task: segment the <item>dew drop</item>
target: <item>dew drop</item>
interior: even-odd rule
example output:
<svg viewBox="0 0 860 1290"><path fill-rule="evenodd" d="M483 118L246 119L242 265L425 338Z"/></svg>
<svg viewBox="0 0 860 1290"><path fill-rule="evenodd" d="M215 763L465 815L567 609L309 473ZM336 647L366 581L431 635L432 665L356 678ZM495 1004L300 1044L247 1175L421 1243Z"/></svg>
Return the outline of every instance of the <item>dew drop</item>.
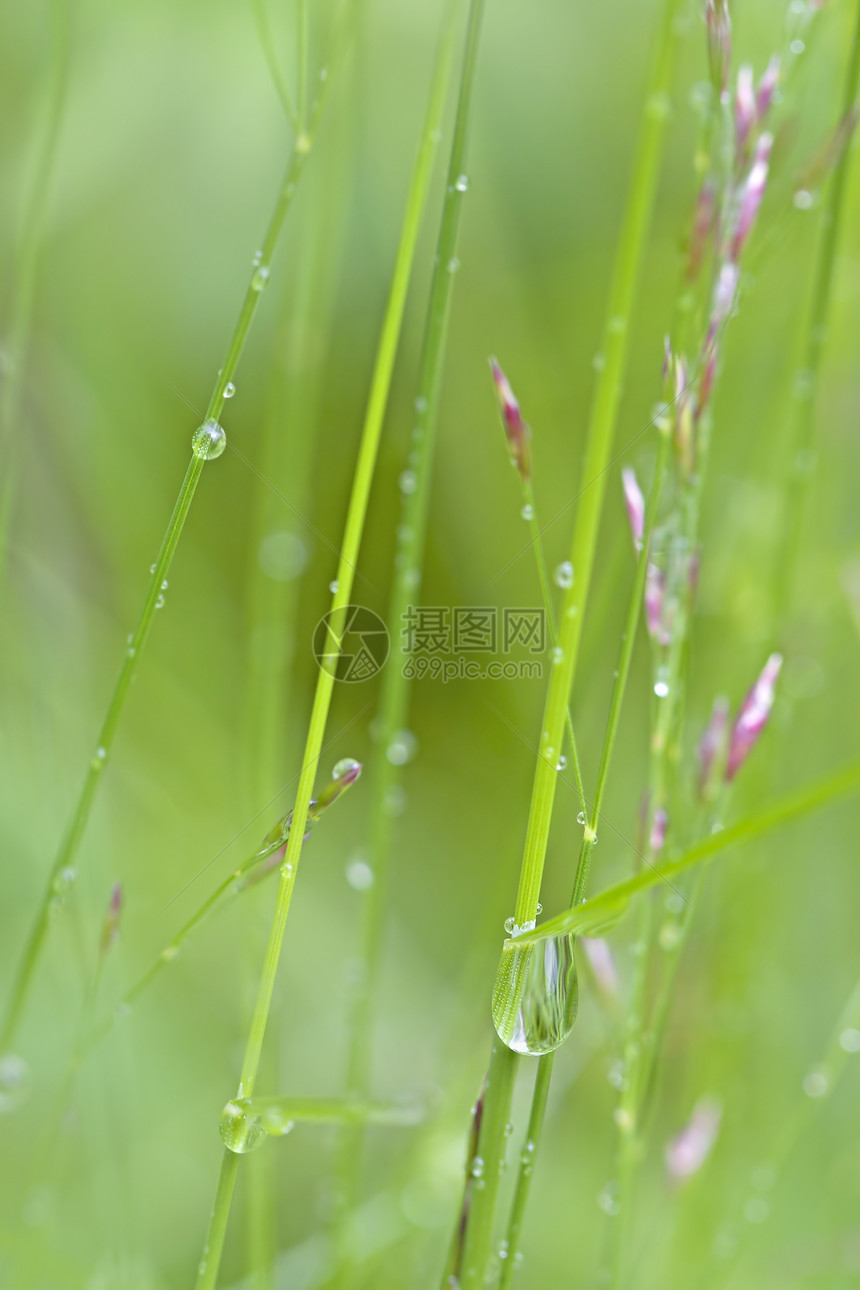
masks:
<svg viewBox="0 0 860 1290"><path fill-rule="evenodd" d="M410 495L416 491L417 485L417 477L414 471L410 469L406 469L400 474L398 483L400 490L403 494Z"/></svg>
<svg viewBox="0 0 860 1290"><path fill-rule="evenodd" d="M577 821L580 825L585 826L588 822L584 811L580 811L577 816Z"/></svg>
<svg viewBox="0 0 860 1290"><path fill-rule="evenodd" d="M493 1021L499 1037L513 1051L524 1054L539 1055L555 1050L563 1043L573 1029L578 1007L578 984L572 934L549 938L537 943L513 948L504 954L493 991L492 1010ZM533 1142L527 1148L534 1149Z"/></svg>
<svg viewBox="0 0 860 1290"><path fill-rule="evenodd" d="M210 419L200 426L194 433L192 440L192 448L195 455L205 460L213 460L220 456L225 450L227 441L223 427L215 421Z"/></svg>
<svg viewBox="0 0 860 1290"><path fill-rule="evenodd" d="M508 936L512 936L516 928L515 918L512 916L505 920L504 925L504 930Z"/></svg>
<svg viewBox="0 0 860 1290"><path fill-rule="evenodd" d="M479 1178L483 1176L484 1172L484 1160L479 1156L474 1156L471 1167L471 1175L475 1178Z"/></svg>
<svg viewBox="0 0 860 1290"><path fill-rule="evenodd" d="M447 267L448 274L454 274L460 269L460 260L456 257L451 257L448 262Z"/></svg>
<svg viewBox="0 0 860 1290"><path fill-rule="evenodd" d="M559 758L556 767L557 771L562 771L566 768L567 764L567 760L566 756L562 754Z"/></svg>
<svg viewBox="0 0 860 1290"><path fill-rule="evenodd" d="M261 263L254 273L251 280L251 289L258 293L262 292L265 288L268 282L270 275L270 267Z"/></svg>
<svg viewBox="0 0 860 1290"><path fill-rule="evenodd" d="M860 1030L853 1028L847 1028L840 1033L839 1043L841 1047L845 1052L853 1054L860 1051Z"/></svg>
<svg viewBox="0 0 860 1290"><path fill-rule="evenodd" d="M405 729L396 732L386 750L386 757L391 764L400 766L405 764L414 758L417 748L417 741L413 733Z"/></svg>
<svg viewBox="0 0 860 1290"><path fill-rule="evenodd" d="M420 415L426 412L428 407L428 401L425 396L419 395L414 399L414 407L416 412Z"/></svg>
<svg viewBox="0 0 860 1290"><path fill-rule="evenodd" d="M337 579L335 579L330 582L329 586L329 590L332 594L336 594L339 589L339 584Z"/></svg>
<svg viewBox="0 0 860 1290"><path fill-rule="evenodd" d="M655 682L653 687L655 696L659 698L664 698L668 696L670 692L670 688L667 680L660 675Z"/></svg>
<svg viewBox="0 0 860 1290"><path fill-rule="evenodd" d="M356 891L366 891L374 884L374 874L372 868L361 856L357 855L348 861L345 871L346 881L351 888Z"/></svg>
<svg viewBox="0 0 860 1290"><path fill-rule="evenodd" d="M469 177L465 174L460 174L457 179L454 185L457 191L462 193L467 191L469 187Z"/></svg>
<svg viewBox="0 0 860 1290"><path fill-rule="evenodd" d="M527 521L531 521L534 517L534 509L531 504L525 503L520 511L521 518Z"/></svg>
<svg viewBox="0 0 860 1290"><path fill-rule="evenodd" d="M249 1113L246 1102L234 1099L225 1105L220 1118L219 1129L223 1142L228 1149L238 1154L246 1154L258 1148L265 1141L266 1132L260 1117Z"/></svg>
<svg viewBox="0 0 860 1290"><path fill-rule="evenodd" d="M812 193L804 189L798 189L793 196L793 204L796 209L802 211L810 209L813 204L813 197Z"/></svg>
<svg viewBox="0 0 860 1290"><path fill-rule="evenodd" d="M338 780L360 768L360 764L355 759L347 757L339 760L334 766L332 772L332 780Z"/></svg>
<svg viewBox="0 0 860 1290"><path fill-rule="evenodd" d="M558 646L554 646L551 652L552 660L554 664L560 664L564 657L562 648Z"/></svg>
<svg viewBox="0 0 860 1290"><path fill-rule="evenodd" d="M794 39L790 45L790 49L793 54L798 55L805 51L805 43L800 39Z"/></svg>
<svg viewBox="0 0 860 1290"><path fill-rule="evenodd" d="M558 566L555 571L554 578L557 585L562 588L567 589L573 585L574 579L574 570L571 561L565 561Z"/></svg>
<svg viewBox="0 0 860 1290"><path fill-rule="evenodd" d="M155 610L161 609L165 606L166 602L165 597L161 592L157 598L155 602Z"/></svg>
<svg viewBox="0 0 860 1290"><path fill-rule="evenodd" d="M15 1111L26 1099L29 1090L30 1074L28 1065L23 1058L15 1054L5 1054L0 1059L0 1113L9 1113Z"/></svg>
<svg viewBox="0 0 860 1290"><path fill-rule="evenodd" d="M829 1082L827 1076L820 1070L810 1072L804 1079L802 1087L805 1094L812 1098L819 1098L824 1096L828 1092L829 1086Z"/></svg>
<svg viewBox="0 0 860 1290"><path fill-rule="evenodd" d="M228 381L223 388L223 398L226 400L234 397L236 390L235 384L231 381Z"/></svg>

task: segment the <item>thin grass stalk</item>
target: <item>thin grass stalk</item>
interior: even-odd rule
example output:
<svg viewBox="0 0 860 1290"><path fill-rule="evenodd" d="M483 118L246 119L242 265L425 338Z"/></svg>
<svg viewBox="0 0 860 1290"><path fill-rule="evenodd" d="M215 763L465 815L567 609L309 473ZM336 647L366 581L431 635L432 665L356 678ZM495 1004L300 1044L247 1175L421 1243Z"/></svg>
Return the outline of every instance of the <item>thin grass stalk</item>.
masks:
<svg viewBox="0 0 860 1290"><path fill-rule="evenodd" d="M21 239L16 258L17 272L13 288L7 343L7 369L0 384L0 566L0 580L5 571L8 538L18 473L21 440L19 421L22 391L29 349L40 255L60 134L67 95L71 44L71 0L55 0L53 7L55 34L46 129L37 157L34 177L23 214Z"/></svg>
<svg viewBox="0 0 860 1290"><path fill-rule="evenodd" d="M676 40L674 25L679 0L665 0L636 152L630 196L624 216L610 294L603 348L605 363L598 375L587 435L582 479L584 490L578 504L571 553L575 580L564 596L559 635L560 662L553 664L547 696L514 920L519 927L532 923L536 916L557 778L555 766L574 677L582 623L590 585L606 483L606 477L627 355L627 340L635 292L654 203L674 69ZM481 1283L488 1258L515 1057L501 1042L494 1044L479 1152L484 1162L485 1186L474 1193L463 1250L462 1284L469 1287ZM500 1115L493 1103L497 1094L508 1099ZM495 1129L500 1123L503 1135L496 1136Z"/></svg>
<svg viewBox="0 0 860 1290"><path fill-rule="evenodd" d="M410 684L402 668L399 628L419 586L424 554L435 435L438 418L449 319L458 262L457 253L462 206L467 184L465 173L470 118L476 73L484 0L470 0L457 107L426 318L416 399L412 449L409 459L409 488L404 490L388 618L397 645L383 675L378 714L378 743L382 752L375 762L371 785L369 852L374 879L363 905L360 950L363 969L352 1001L346 1082L350 1095L365 1096L369 1085L374 993L379 974L390 860L390 797L398 771L386 754L407 720ZM352 1205L357 1190L362 1138L358 1132L346 1136L338 1172L344 1212ZM451 56L452 23L459 6L456 0L449 4L437 68L432 115L438 127Z"/></svg>
<svg viewBox="0 0 860 1290"><path fill-rule="evenodd" d="M421 221L428 195L436 147L436 127L424 131L412 176L388 302L379 343L352 486L331 608L331 638L337 644L341 637L346 609L350 602L367 509ZM294 807L290 836L282 866L277 900L239 1083L238 1099L251 1098L254 1089L299 860L301 841L305 828L335 680L335 667L331 663L318 674ZM238 1156L225 1148L208 1234L198 1272L197 1290L212 1290L216 1283L238 1167ZM432 111L442 110L434 98Z"/></svg>
<svg viewBox="0 0 860 1290"><path fill-rule="evenodd" d="M207 459L205 441L201 452L195 447L157 557L138 622L127 647L120 673L106 712L77 802L49 873L48 879L32 929L20 960L0 1036L0 1052L8 1050L15 1037L38 960L44 946L51 913L58 891L58 885L74 879L74 866L118 728L131 683L134 679L191 505ZM331 82L331 75L323 83L312 114L308 132L296 141L260 248L257 252L238 318L228 346L226 357L210 396L204 420L205 426L218 426L227 387L232 385L262 292L268 280L271 262L299 180L311 151Z"/></svg>
<svg viewBox="0 0 860 1290"><path fill-rule="evenodd" d="M621 653L612 691L593 804L583 835L574 880L571 909L584 900L597 833L631 663L643 598L650 547L665 477L670 444L669 427L661 426L657 463L646 515L646 521L621 644ZM520 1160L505 1240L503 1246L505 1256L499 1290L506 1290L519 1261L522 1225L539 1145L554 1061L554 1052L539 1058L525 1145Z"/></svg>
<svg viewBox="0 0 860 1290"><path fill-rule="evenodd" d="M783 633L790 610L803 529L803 522L812 475L815 410L823 354L828 337L828 321L832 292L835 260L841 227L852 148L846 143L833 173L821 217L821 228L804 347L804 366L796 377L794 396L794 414L789 443L790 476L782 520L776 581L775 623L777 637ZM860 8L858 4L842 100L842 119L846 118L856 104L860 82Z"/></svg>

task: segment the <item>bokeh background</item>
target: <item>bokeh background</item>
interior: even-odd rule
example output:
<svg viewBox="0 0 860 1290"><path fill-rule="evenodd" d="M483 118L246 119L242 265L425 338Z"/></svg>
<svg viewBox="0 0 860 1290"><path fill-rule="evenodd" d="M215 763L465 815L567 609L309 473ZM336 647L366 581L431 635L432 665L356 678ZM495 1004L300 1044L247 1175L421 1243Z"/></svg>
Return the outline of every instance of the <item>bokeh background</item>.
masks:
<svg viewBox="0 0 860 1290"><path fill-rule="evenodd" d="M39 1152L81 1009L78 940L94 948L112 882L125 885L122 936L107 965L98 1007L106 1013L184 920L290 806L315 675L310 636L328 601L368 384L442 9L430 0L371 0L331 99L223 420L231 447L204 474L81 855L74 919L58 917L19 1045L32 1073L27 1101L0 1121L0 1281L9 1286L157 1289L192 1284L221 1154L217 1115L234 1088L275 889L263 883L210 922L83 1066L46 1175ZM16 426L20 465L3 590L0 972L5 991L83 772L188 458L190 436L214 380L290 145L249 4L40 0L4 9L0 26L0 318L9 330L27 200L46 130L62 15L68 20L68 78L38 262L30 341ZM536 496L551 565L566 557L607 291L658 10L654 1L488 0L434 479L423 601L438 605L539 604L516 476L505 453L485 360L498 354L534 430ZM847 1287L860 1280L859 1071L852 1068L811 1120L773 1190L766 1173L780 1128L808 1102L802 1090L858 977L856 804L848 803L730 855L710 875L682 967L633 1238L634 1286ZM375 1093L429 1097L434 1114L419 1130L377 1129L369 1139L355 1285L435 1287L459 1200L466 1129L489 1049L489 993L505 919L513 908L544 688L541 680L426 682L415 685L411 721L418 753L404 770L374 1049ZM854 12L847 0L826 4L781 111L774 170L717 394L688 709L689 756L717 691L739 702L775 641L773 591L790 457L789 425L821 209L791 206L793 177L836 121ZM787 658L771 728L738 783L733 817L851 759L859 700L860 538L857 521L860 284L860 174L849 185L816 426L817 460L802 526L794 611L778 643ZM692 200L697 87L708 74L699 4L687 3L678 22L679 62L652 238L641 284L574 705L586 780L593 785L633 566L620 486L622 464L649 474L656 451L651 419ZM366 843L366 785L361 781L306 845L266 1051L269 1091L337 1094L343 1090L347 1015L362 899L345 874ZM558 1059L519 1273L522 1287L594 1286L607 1219L597 1201L611 1175L619 1021L585 980L579 1023ZM421 242L360 563L362 602L384 614L443 178L440 164ZM334 1131L302 1128L265 1148L276 1202L277 1286L315 1286L330 1215ZM650 663L645 639L638 644L591 885L594 891L630 872L639 798L646 780ZM662 1148L704 1094L723 1102L723 1126L711 1159L684 1190L666 1185ZM379 757L369 731L379 682L336 687L325 760ZM783 0L750 0L733 8L735 57L761 70L786 29ZM575 794L559 791L542 900L547 911L566 904L580 835ZM255 1208L243 1179L229 1235L222 1284L244 1286L244 1242ZM270 9L275 43L291 78L294 14L289 4ZM333 6L312 5L312 69L324 65ZM611 935L624 989L631 971L631 919Z"/></svg>

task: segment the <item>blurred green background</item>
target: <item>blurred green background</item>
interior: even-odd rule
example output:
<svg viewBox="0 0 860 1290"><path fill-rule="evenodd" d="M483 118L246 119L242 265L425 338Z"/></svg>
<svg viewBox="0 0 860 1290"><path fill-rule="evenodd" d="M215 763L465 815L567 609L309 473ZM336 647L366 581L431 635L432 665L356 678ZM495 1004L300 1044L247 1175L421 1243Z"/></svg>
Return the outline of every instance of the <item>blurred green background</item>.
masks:
<svg viewBox="0 0 860 1290"><path fill-rule="evenodd" d="M197 409L206 404L291 141L246 3L37 3L4 7L0 29L0 318L9 330L26 201L47 123L59 13L69 13L68 84L48 204L16 437L21 461L3 592L0 973L5 992L91 749L187 459ZM442 9L430 0L371 0L333 94L223 420L231 449L204 474L82 852L76 898L83 944L94 947L113 880L125 885L122 939L108 962L99 1008L106 1012L193 910L290 806L315 676L310 634L327 605L369 380ZM533 428L537 504L551 565L567 555L588 405L657 10L654 1L488 0L434 480L423 601L436 605L539 604L517 483L502 442L485 360L498 354ZM681 974L633 1241L636 1286L843 1287L860 1281L860 1098L853 1068L802 1137L760 1224L743 1211L859 974L855 804L847 804L730 856L709 877ZM221 1154L217 1115L234 1088L275 890L264 883L209 924L82 1068L47 1179L37 1151L71 1043L82 994L73 919L58 918L19 1045L33 1075L27 1103L0 1119L0 1279L5 1286L164 1288L192 1283ZM420 1130L377 1129L369 1140L357 1286L435 1287L458 1204L468 1113L483 1075L490 1033L488 999L504 921L513 908L545 684L534 681L417 683L410 722L419 752L404 772L374 1052L375 1093L430 1096L434 1118ZM821 208L792 209L792 178L837 119L853 8L835 0L824 9L781 112L772 181L717 393L688 714L690 756L717 691L739 702L773 644L773 581L788 463L788 428ZM845 762L856 752L860 570L857 332L860 319L860 174L850 179L816 427L818 459L803 524L795 612L779 645L787 658L771 729L737 785L735 817ZM692 2L679 19L680 58L655 221L641 288L573 709L587 782L593 785L633 566L620 486L622 464L649 478L655 452L652 414L692 200L696 86L707 76L703 21ZM344 873L367 840L363 781L308 842L289 924L261 1091L337 1094L343 1090L346 1026L361 900ZM596 1200L611 1175L618 1023L586 983L575 1034L560 1053L523 1247L522 1287L593 1286L606 1221ZM421 241L355 596L384 615L443 173L440 165ZM304 1128L266 1148L277 1197L278 1287L312 1287L326 1230L335 1133ZM649 657L638 644L591 888L628 874L647 757ZM666 1186L661 1149L706 1093L722 1100L723 1127L711 1160L682 1192ZM379 683L336 687L325 762L379 756L368 731ZM735 57L761 70L785 31L782 0L748 0L733 11ZM566 903L580 834L574 793L559 791L542 900L548 912ZM222 1284L243 1283L249 1188L241 1180ZM325 62L333 5L312 8L312 68ZM274 40L291 74L293 9L272 7ZM631 919L611 935L623 983L630 978Z"/></svg>

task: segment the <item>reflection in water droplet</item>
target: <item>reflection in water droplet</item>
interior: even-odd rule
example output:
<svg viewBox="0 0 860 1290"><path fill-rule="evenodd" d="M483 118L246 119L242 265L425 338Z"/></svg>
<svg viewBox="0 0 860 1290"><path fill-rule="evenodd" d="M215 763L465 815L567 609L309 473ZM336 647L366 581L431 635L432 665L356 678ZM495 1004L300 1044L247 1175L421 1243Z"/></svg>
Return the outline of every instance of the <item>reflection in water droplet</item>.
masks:
<svg viewBox="0 0 860 1290"><path fill-rule="evenodd" d="M236 389L235 385L232 381L228 381L225 385L223 391L223 399L231 399L235 394Z"/></svg>
<svg viewBox="0 0 860 1290"><path fill-rule="evenodd" d="M219 1124L220 1133L226 1148L238 1154L249 1153L262 1145L266 1135L266 1131L259 1116L248 1113L247 1106L240 1101L229 1101L223 1109Z"/></svg>
<svg viewBox="0 0 860 1290"><path fill-rule="evenodd" d="M573 585L574 579L574 570L571 561L564 561L555 569L555 581L558 586L565 589L569 588Z"/></svg>
<svg viewBox="0 0 860 1290"><path fill-rule="evenodd" d="M26 1098L29 1088L30 1073L28 1065L19 1055L7 1054L0 1057L0 1113L8 1113L17 1109Z"/></svg>
<svg viewBox="0 0 860 1290"><path fill-rule="evenodd" d="M210 419L200 426L194 433L192 440L192 448L195 455L205 460L213 460L220 456L225 450L227 441L225 432L222 426L215 421Z"/></svg>
<svg viewBox="0 0 860 1290"><path fill-rule="evenodd" d="M361 770L360 764L353 758L347 757L339 760L334 766L332 770L332 779L337 780L352 772Z"/></svg>
<svg viewBox="0 0 860 1290"><path fill-rule="evenodd" d="M571 1032L578 1009L578 988L573 935L563 935L506 951L503 955L493 992L492 1013L496 1031L507 1046L517 1053L536 1055L547 1053L559 1047Z"/></svg>

